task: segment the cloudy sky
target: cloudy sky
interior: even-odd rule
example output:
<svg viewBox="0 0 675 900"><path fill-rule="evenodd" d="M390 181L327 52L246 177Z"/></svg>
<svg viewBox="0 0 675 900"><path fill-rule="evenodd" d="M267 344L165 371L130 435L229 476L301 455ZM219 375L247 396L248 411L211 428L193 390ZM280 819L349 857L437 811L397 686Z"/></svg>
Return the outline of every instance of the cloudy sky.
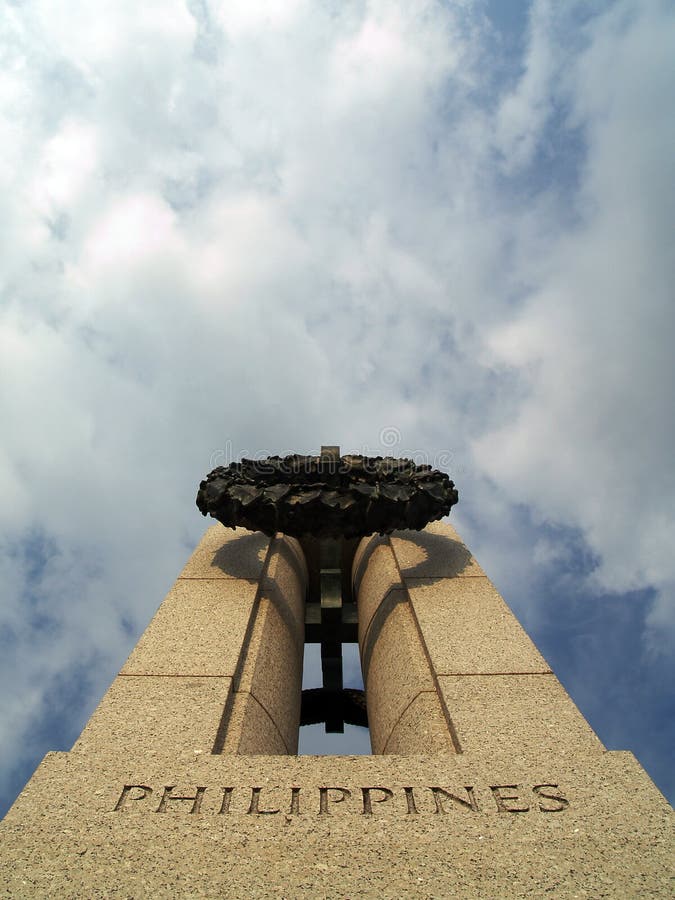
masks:
<svg viewBox="0 0 675 900"><path fill-rule="evenodd" d="M68 749L206 527L193 502L198 482L208 469L246 454L316 450L324 442L354 451L418 456L449 471L461 491L454 522L609 749L633 749L662 790L675 799L672 749L675 732L675 424L672 410L675 258L675 9L669 0L455 0L159 0L111 2L8 0L0 7L0 679L0 807L3 812L48 749Z"/></svg>

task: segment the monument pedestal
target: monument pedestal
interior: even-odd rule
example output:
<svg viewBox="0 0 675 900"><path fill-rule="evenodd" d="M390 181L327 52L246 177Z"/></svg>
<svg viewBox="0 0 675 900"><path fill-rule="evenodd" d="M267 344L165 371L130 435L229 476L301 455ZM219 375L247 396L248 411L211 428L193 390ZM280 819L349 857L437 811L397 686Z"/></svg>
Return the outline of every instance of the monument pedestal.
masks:
<svg viewBox="0 0 675 900"><path fill-rule="evenodd" d="M70 753L49 753L0 826L1 886L10 897L335 897L664 897L672 894L673 811L630 753L606 751L475 561L449 526L436 524L421 532L364 540L353 563L359 610L359 636L375 755L360 757L297 757L306 568L294 540L211 527Z"/></svg>
<svg viewBox="0 0 675 900"><path fill-rule="evenodd" d="M49 754L2 825L3 888L10 897L394 897L615 897L670 897L668 874L673 850L671 809L630 753L612 752L561 757L550 753L526 756L499 755L330 757L199 756L188 766L153 757L99 761L80 754Z"/></svg>

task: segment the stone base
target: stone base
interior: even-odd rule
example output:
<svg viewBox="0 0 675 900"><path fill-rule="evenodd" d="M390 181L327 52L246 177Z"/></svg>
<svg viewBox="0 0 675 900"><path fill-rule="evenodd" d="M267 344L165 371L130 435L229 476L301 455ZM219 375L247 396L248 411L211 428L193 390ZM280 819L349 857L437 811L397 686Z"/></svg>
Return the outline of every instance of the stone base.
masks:
<svg viewBox="0 0 675 900"><path fill-rule="evenodd" d="M323 757L196 755L193 764L177 767L162 753L121 761L71 752L49 754L0 826L1 894L10 897L303 897L519 897L672 897L673 811L629 752L601 752L576 755L475 755Z"/></svg>

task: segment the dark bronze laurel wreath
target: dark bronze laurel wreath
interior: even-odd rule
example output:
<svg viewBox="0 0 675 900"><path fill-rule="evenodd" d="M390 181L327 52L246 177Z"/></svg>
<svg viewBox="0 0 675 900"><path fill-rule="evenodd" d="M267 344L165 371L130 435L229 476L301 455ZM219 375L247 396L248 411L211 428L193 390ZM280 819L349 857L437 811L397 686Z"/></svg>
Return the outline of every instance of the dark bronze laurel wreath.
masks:
<svg viewBox="0 0 675 900"><path fill-rule="evenodd" d="M459 497L454 484L447 475L427 465L418 465L408 459L347 455L334 457L290 455L284 457L272 456L262 460L244 460L212 470L200 484L196 502L203 515L210 515L229 527L241 526L270 535L280 532L297 537L310 535L317 538L350 538L376 533L384 534L400 529L423 529L427 523L446 516Z"/></svg>

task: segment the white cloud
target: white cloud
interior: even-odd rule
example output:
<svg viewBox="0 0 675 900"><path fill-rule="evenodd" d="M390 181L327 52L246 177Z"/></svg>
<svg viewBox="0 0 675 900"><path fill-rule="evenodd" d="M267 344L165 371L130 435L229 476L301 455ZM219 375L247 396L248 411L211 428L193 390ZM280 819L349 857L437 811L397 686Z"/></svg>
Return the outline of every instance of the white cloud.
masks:
<svg viewBox="0 0 675 900"><path fill-rule="evenodd" d="M377 437L386 425L402 431L402 450L450 450L477 494L462 500L498 536L489 555L515 585L522 567L497 545L515 525L514 504L529 503L538 517L580 528L601 563L595 577L616 591L650 583L662 591L651 620L662 629L675 619L666 597L672 579L672 416L663 398L674 373L670 359L673 207L664 186L672 181L672 118L668 111L674 19L662 3L622 3L589 20L576 42L566 43L574 15L537 2L519 79L498 84L486 20L473 5L420 2L181 4L26 4L8 9L0 35L5 66L1 89L0 309L2 564L9 598L1 614L16 634L15 698L5 712L4 750L11 759L45 703L44 685L69 672L80 657L105 659L91 693L101 690L131 640L122 619L142 627L204 524L192 506L196 484L229 440L235 452L310 450L328 441L381 452ZM30 589L59 625L49 645L21 608L30 587L25 562L9 551L37 532L59 550ZM555 552L543 542L534 555L543 567ZM579 140L578 151L555 146L562 134ZM550 171L539 168L542 147L553 153ZM490 489L484 475L500 480L501 490Z"/></svg>
<svg viewBox="0 0 675 900"><path fill-rule="evenodd" d="M675 133L666 84L674 81L675 20L650 3L639 14L627 16L627 4L621 4L588 27L589 46L568 73L565 96L575 122L587 135L587 154L580 184L577 226L564 230L528 268L532 288L520 313L489 337L495 360L519 368L531 391L515 420L477 442L477 459L494 477L509 484L509 495L531 504L548 518L580 526L601 563L594 577L602 587L619 591L651 585L661 588L660 606L671 605L670 617L675 619L675 598L671 592L675 568L667 547L675 538L675 477L669 462L675 442L675 427L666 394L675 377L671 348L673 328L672 285L675 272L671 247L675 210L668 186L675 176L672 153Z"/></svg>
<svg viewBox="0 0 675 900"><path fill-rule="evenodd" d="M228 36L234 39L245 37L254 37L262 31L283 31L306 10L307 4L302 0L262 0L254 5L243 0L234 0L234 2L216 3L213 9L213 16Z"/></svg>
<svg viewBox="0 0 675 900"><path fill-rule="evenodd" d="M531 7L529 25L529 38L523 62L524 70L513 89L504 95L497 111L495 143L502 156L502 164L508 173L524 167L530 163L540 141L548 118L553 112L553 81L558 75L564 48L555 45L561 36L555 29L556 20L555 5L549 0L536 0Z"/></svg>
<svg viewBox="0 0 675 900"><path fill-rule="evenodd" d="M73 120L66 120L55 136L46 142L41 162L37 169L34 181L35 205L47 219L77 203L91 175L95 170L97 162L97 136L95 130L87 124Z"/></svg>
<svg viewBox="0 0 675 900"><path fill-rule="evenodd" d="M173 249L173 230L175 216L170 207L158 196L137 194L116 200L99 221L94 222L83 249L84 265L94 269L98 278L105 275L106 267L125 269L137 266L141 262L160 253L170 255Z"/></svg>

